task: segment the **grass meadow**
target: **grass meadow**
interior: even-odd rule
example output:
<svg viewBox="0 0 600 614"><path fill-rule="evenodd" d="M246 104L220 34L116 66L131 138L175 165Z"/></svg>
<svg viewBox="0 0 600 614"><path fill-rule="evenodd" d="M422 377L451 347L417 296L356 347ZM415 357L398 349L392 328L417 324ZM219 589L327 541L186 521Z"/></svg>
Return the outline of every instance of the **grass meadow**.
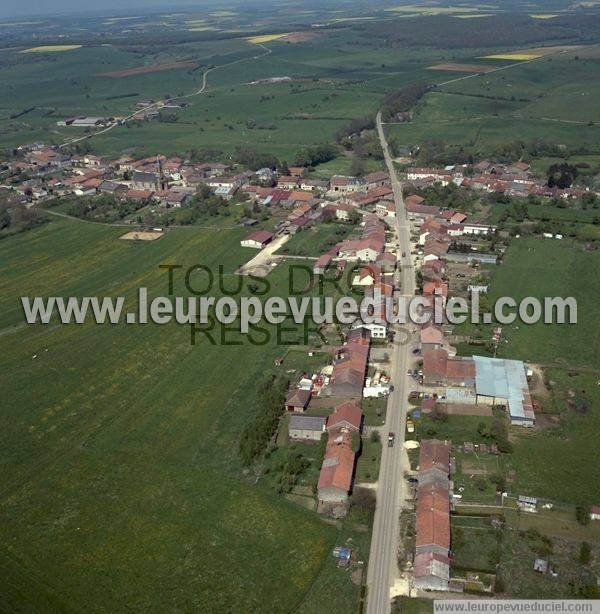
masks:
<svg viewBox="0 0 600 614"><path fill-rule="evenodd" d="M515 469L515 479L508 486L510 493L546 497L562 502L594 505L600 498L600 471L594 459L596 446L594 440L600 427L600 389L598 385L600 358L598 347L598 306L595 298L600 295L599 260L598 252L586 252L581 244L569 240L513 239L502 264L498 266L491 281L490 298L492 303L502 296L512 296L517 302L528 296L538 297L573 296L577 301L577 324L546 324L542 322L531 325L520 323L503 327L503 336L507 341L499 346L498 356L523 360L545 366L545 378L549 388L543 393L535 392L546 412L562 417L553 424L539 417L540 425L532 430L515 427L510 430L514 445L513 453L502 457L506 469ZM466 423L471 418L451 416L443 427L444 432L473 426ZM577 411L568 401L573 394L585 400ZM481 353L476 346L469 346L467 353ZM491 329L481 327L483 337L491 335Z"/></svg>
<svg viewBox="0 0 600 614"><path fill-rule="evenodd" d="M527 297L535 297L543 303L544 297L574 297L577 302L577 324L547 324L542 321L532 324L517 322L504 326L502 331L505 342L500 344L498 351L499 357L514 358L537 363L567 367L597 368L600 363L600 351L597 345L598 329L597 325L598 309L596 298L600 292L600 279L597 274L600 258L597 252L585 252L583 244L564 239L519 238L513 239L503 261L497 268L492 279L489 297L492 304L501 297L510 296L518 302ZM472 324L467 323L456 330L473 332ZM485 337L490 330L481 324L480 329Z"/></svg>
<svg viewBox="0 0 600 614"><path fill-rule="evenodd" d="M427 94L419 105L411 123L391 125L387 128L401 143L418 144L426 140L443 141L452 146L465 146L485 156L501 144L514 140L521 140L527 143L542 140L572 147L585 146L596 154L600 116L596 100L600 91L600 82L597 77L600 59L594 54L577 49L524 64L516 63L509 69L446 84ZM451 73L430 71L434 82L441 83L452 79ZM481 63L492 62L473 56L472 60ZM468 73L456 73L457 78Z"/></svg>
<svg viewBox="0 0 600 614"><path fill-rule="evenodd" d="M316 582L338 536L335 528L322 522L316 515L244 481L237 455L238 434L256 410L255 386L280 350L272 343L257 348L235 334L230 338L242 345L213 346L204 340L192 347L187 327L176 325L23 325L19 296L83 295L121 295L131 302L138 286L147 286L151 296L167 294L166 274L157 265L167 263L224 265L226 282L235 282L231 273L248 255L238 244L244 230L177 229L154 243L119 241L123 230L78 222L53 222L39 229L3 240L0 244L0 300L3 385L0 438L0 568L2 572L0 607L3 611L115 611L124 609L154 611L285 611L304 600L310 587ZM286 287L284 265L270 275L274 286ZM180 275L175 282L176 293L182 289ZM357 586L343 594L356 597Z"/></svg>

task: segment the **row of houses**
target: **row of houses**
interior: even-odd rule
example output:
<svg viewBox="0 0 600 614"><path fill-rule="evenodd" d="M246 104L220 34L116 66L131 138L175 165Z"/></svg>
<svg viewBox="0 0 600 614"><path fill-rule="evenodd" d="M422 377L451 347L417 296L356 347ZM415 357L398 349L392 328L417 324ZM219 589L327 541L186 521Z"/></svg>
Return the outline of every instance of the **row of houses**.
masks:
<svg viewBox="0 0 600 614"><path fill-rule="evenodd" d="M446 403L481 404L505 406L512 425L533 426L535 422L534 408L527 382L527 369L521 361L484 357L457 357L455 348L444 339L443 324L431 318L420 330L420 347L423 360L423 385L438 389L435 394ZM462 214L434 211L426 206L423 200L418 197L409 204L420 209L415 215L420 217L418 244L423 247L423 263L421 269L423 280L422 296L428 300L424 310L433 316L435 301L439 301L443 308L450 295L450 289L445 277L449 248L453 237L459 234L477 233L486 234L495 232L495 227L480 225L467 225ZM466 233L463 228L470 228Z"/></svg>
<svg viewBox="0 0 600 614"><path fill-rule="evenodd" d="M366 329L356 329L349 332L343 345L332 350L333 364L319 375L304 377L288 392L285 401L285 410L290 416L288 434L292 441L319 442L323 436L328 437L317 486L319 504L325 509L347 504L352 488L357 447L356 440L361 435L363 416L360 406L367 370L370 346L370 335ZM330 398L335 410L327 416L320 416L307 412L314 391Z"/></svg>
<svg viewBox="0 0 600 614"><path fill-rule="evenodd" d="M413 584L417 589L444 591L449 590L450 574L450 552L451 542L450 519L450 461L451 443L447 441L433 440L421 440L419 455L418 480L416 499L416 530L415 553L413 572Z"/></svg>
<svg viewBox="0 0 600 614"><path fill-rule="evenodd" d="M510 164L499 164L485 160L473 165L447 166L443 168L410 167L406 169L406 179L416 187L425 187L436 183L445 186L451 183L467 188L480 191L501 193L516 197L538 196L545 197L579 198L588 192L589 188L580 188L574 187L561 189L554 186L550 188L544 179L535 177L531 171L529 164L520 161Z"/></svg>
<svg viewBox="0 0 600 614"><path fill-rule="evenodd" d="M370 335L365 329L356 329L349 332L345 344L333 350L333 364L328 392L332 397L345 398L344 402L337 405L333 413L327 417L326 425L327 435L327 444L318 482L318 495L319 503L326 506L346 504L352 489L357 446L353 445L353 437L359 438L361 433L363 414L358 404L362 398L370 347Z"/></svg>

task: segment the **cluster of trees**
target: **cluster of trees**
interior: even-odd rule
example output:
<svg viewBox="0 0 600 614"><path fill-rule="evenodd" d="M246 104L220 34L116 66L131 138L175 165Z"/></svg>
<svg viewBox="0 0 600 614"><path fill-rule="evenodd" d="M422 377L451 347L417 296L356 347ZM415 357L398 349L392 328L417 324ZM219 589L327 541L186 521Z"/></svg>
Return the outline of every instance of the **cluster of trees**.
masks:
<svg viewBox="0 0 600 614"><path fill-rule="evenodd" d="M61 199L53 204L60 204L66 202L65 214L82 219L92 220L107 223L117 222L134 213L145 205L144 201L122 200L110 194L103 194L90 199L78 199L69 198L65 200Z"/></svg>
<svg viewBox="0 0 600 614"><path fill-rule="evenodd" d="M29 209L22 205L10 205L5 201L0 204L0 237L7 234L15 234L38 226L49 220L39 211L35 209Z"/></svg>
<svg viewBox="0 0 600 614"><path fill-rule="evenodd" d="M334 133L334 137L335 141L345 146L346 148L346 141L352 137L359 136L364 130L373 130L375 127L375 118L370 115L363 116L353 119L339 128Z"/></svg>
<svg viewBox="0 0 600 614"><path fill-rule="evenodd" d="M430 90L431 86L426 83L412 83L398 90L392 92L384 97L381 108L383 121L389 121L397 118L408 111Z"/></svg>
<svg viewBox="0 0 600 614"><path fill-rule="evenodd" d="M439 184L435 184L420 191L420 195L424 197L427 203L442 208L446 208L464 212L472 211L480 196L471 190L460 187L453 183L451 183L446 186Z"/></svg>
<svg viewBox="0 0 600 614"><path fill-rule="evenodd" d="M179 208L174 209L170 209L158 215L154 216L151 225L157 224L162 226L177 225L192 225L204 221L211 218L222 217L227 217L231 215L230 202L214 194L208 186L201 186L196 194L186 203ZM147 220L145 225L150 225Z"/></svg>
<svg viewBox="0 0 600 614"><path fill-rule="evenodd" d="M507 420L502 416L497 415L492 419L491 423L483 422L479 423L477 429L478 433L482 438L496 443L500 452L507 453L511 453L513 448L508 437L508 427Z"/></svg>
<svg viewBox="0 0 600 614"><path fill-rule="evenodd" d="M294 161L295 165L300 166L309 167L330 161L336 157L337 151L336 147L330 144L325 144L304 148L297 152Z"/></svg>
<svg viewBox="0 0 600 614"><path fill-rule="evenodd" d="M275 169L280 167L280 162L278 158L272 154L259 152L250 148L236 148L233 154L233 161L246 167L253 171L263 168L268 168Z"/></svg>
<svg viewBox="0 0 600 614"><path fill-rule="evenodd" d="M548 170L547 177L547 182L549 187L553 187L555 186L562 189L570 187L578 176L578 170L576 166L564 162L551 165Z"/></svg>
<svg viewBox="0 0 600 614"><path fill-rule="evenodd" d="M280 472L277 489L279 494L285 494L290 492L297 483L299 478L310 465L311 463L301 452L297 451L292 448L288 451L287 455L278 468Z"/></svg>
<svg viewBox="0 0 600 614"><path fill-rule="evenodd" d="M175 123L179 121L179 117L176 112L171 112L160 110L158 116L158 121L162 123Z"/></svg>
<svg viewBox="0 0 600 614"><path fill-rule="evenodd" d="M466 149L463 146L450 148L444 141L438 140L427 140L420 145L418 152L418 163L424 166L432 166L452 164L472 164L477 156L473 152Z"/></svg>
<svg viewBox="0 0 600 614"><path fill-rule="evenodd" d="M239 454L244 464L249 465L262 454L270 439L276 432L279 419L284 411L285 395L289 381L283 375L267 374L258 385L259 409L253 421L245 427L241 435L239 445Z"/></svg>
<svg viewBox="0 0 600 614"><path fill-rule="evenodd" d="M204 162L211 161L217 161L221 160L223 156L223 151L211 148L204 148L200 149L196 148L192 148L189 153L189 158L192 163Z"/></svg>
<svg viewBox="0 0 600 614"><path fill-rule="evenodd" d="M366 517L370 516L375 513L376 503L376 495L373 489L358 487L354 489L351 500L351 506Z"/></svg>

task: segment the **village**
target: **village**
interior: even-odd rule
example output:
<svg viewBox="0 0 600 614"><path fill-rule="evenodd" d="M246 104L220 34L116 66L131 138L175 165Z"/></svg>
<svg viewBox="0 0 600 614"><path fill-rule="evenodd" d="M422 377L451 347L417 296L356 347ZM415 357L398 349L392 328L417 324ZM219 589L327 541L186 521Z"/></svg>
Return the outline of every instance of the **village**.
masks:
<svg viewBox="0 0 600 614"><path fill-rule="evenodd" d="M376 171L358 177L334 175L327 179L311 177L307 167L287 167L284 174L268 167L252 171L221 162L191 162L179 157L154 156L141 159L125 156L112 161L90 154L69 155L49 146L39 145L21 148L1 169L2 188L11 204L35 208L65 197L76 197L89 205L102 194L134 204L133 212L183 209L202 190L208 190L223 203L234 203L253 213L240 218L239 226L249 229L239 244L247 249L248 259L236 272L241 275L267 276L284 259L308 262L315 278L351 270L350 286L365 296L380 296L374 320L344 330L344 342L319 348L319 356L327 357L319 368L293 370L275 440L290 445L323 446L314 494L299 482L290 491L316 512L335 519L345 518L358 490L377 493L377 473L382 446L404 446L411 464L403 470L409 493L401 505L408 516L399 562L401 594L416 596L442 591L494 593L494 573L489 569L451 574L456 549L451 539L454 514L464 508L464 474L457 474L456 454L495 459L505 452L508 425L530 428L536 425L536 404L529 389L534 370L522 361L495 357L494 350L503 341L502 327L495 327L488 343L493 356L462 356L455 345L466 340L448 323L409 326L404 342L410 346L410 367L399 382L392 379L389 351L398 340L399 327L386 322L384 299L402 294L399 272L407 258L414 269L418 292L431 303L424 311L433 311L434 300L478 293L482 298L490 291L490 268L500 266L508 238L493 225L486 224L464 212L431 205L418 192L429 186L454 184L474 191L495 192L517 197L530 196L580 198L585 190L549 187L533 176L527 164L502 165L483 162L470 167L406 168L404 203L410 234L410 254L402 252L395 228L396 204L388 172ZM488 443L439 440L420 425L423 420L442 420L446 416L469 416L495 420L502 425ZM285 252L288 245L333 222L343 228L339 241L330 241L326 251L305 251L299 255ZM409 403L405 434L389 432L385 428L386 403L394 388L402 390ZM535 493L509 493L502 484L490 495L494 505L533 514L539 509ZM351 545L343 543L333 553L340 566L350 568L358 564ZM161 237L169 228L151 226L127 233L128 238ZM553 570L546 559L531 561L538 573L550 574ZM376 403L378 413L365 421L365 405ZM284 355L275 366L286 369ZM494 513L489 523L503 522ZM590 512L592 521L599 517L597 510ZM125 222L138 227L134 217ZM361 468L368 461L371 470Z"/></svg>

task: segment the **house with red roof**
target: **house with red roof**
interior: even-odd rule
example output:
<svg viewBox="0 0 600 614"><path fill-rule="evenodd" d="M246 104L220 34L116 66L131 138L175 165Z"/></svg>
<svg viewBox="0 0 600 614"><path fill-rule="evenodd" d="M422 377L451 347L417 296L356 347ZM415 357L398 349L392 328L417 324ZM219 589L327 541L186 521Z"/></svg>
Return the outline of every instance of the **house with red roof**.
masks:
<svg viewBox="0 0 600 614"><path fill-rule="evenodd" d="M277 187L282 189L289 190L295 190L298 186L299 182L298 177L290 176L280 176L277 182Z"/></svg>
<svg viewBox="0 0 600 614"><path fill-rule="evenodd" d="M333 369L330 381L330 391L333 396L362 398L368 360L370 340L361 338L347 343L336 350L334 357Z"/></svg>
<svg viewBox="0 0 600 614"><path fill-rule="evenodd" d="M450 483L449 479L451 443L447 441L433 440L422 440L420 445L416 516L415 556L413 574L414 587L426 590L448 590L450 566L449 555L451 544L450 519Z"/></svg>
<svg viewBox="0 0 600 614"><path fill-rule="evenodd" d="M347 402L339 405L335 408L333 413L328 416L326 424L326 430L330 432L342 430L356 432L360 432L363 418L362 410L355 403Z"/></svg>
<svg viewBox="0 0 600 614"><path fill-rule="evenodd" d="M423 379L425 384L430 385L473 386L475 385L475 364L472 358L462 358L460 357L450 358L446 350L441 348L426 351L423 355Z"/></svg>
<svg viewBox="0 0 600 614"><path fill-rule="evenodd" d="M332 262L332 255L329 253L325 253L319 257L313 266L313 271L315 275L323 275Z"/></svg>
<svg viewBox="0 0 600 614"><path fill-rule="evenodd" d="M327 445L317 487L319 503L328 504L347 504L352 485L355 460L355 454L352 449L352 438L349 432L338 431L334 434L330 434Z"/></svg>

